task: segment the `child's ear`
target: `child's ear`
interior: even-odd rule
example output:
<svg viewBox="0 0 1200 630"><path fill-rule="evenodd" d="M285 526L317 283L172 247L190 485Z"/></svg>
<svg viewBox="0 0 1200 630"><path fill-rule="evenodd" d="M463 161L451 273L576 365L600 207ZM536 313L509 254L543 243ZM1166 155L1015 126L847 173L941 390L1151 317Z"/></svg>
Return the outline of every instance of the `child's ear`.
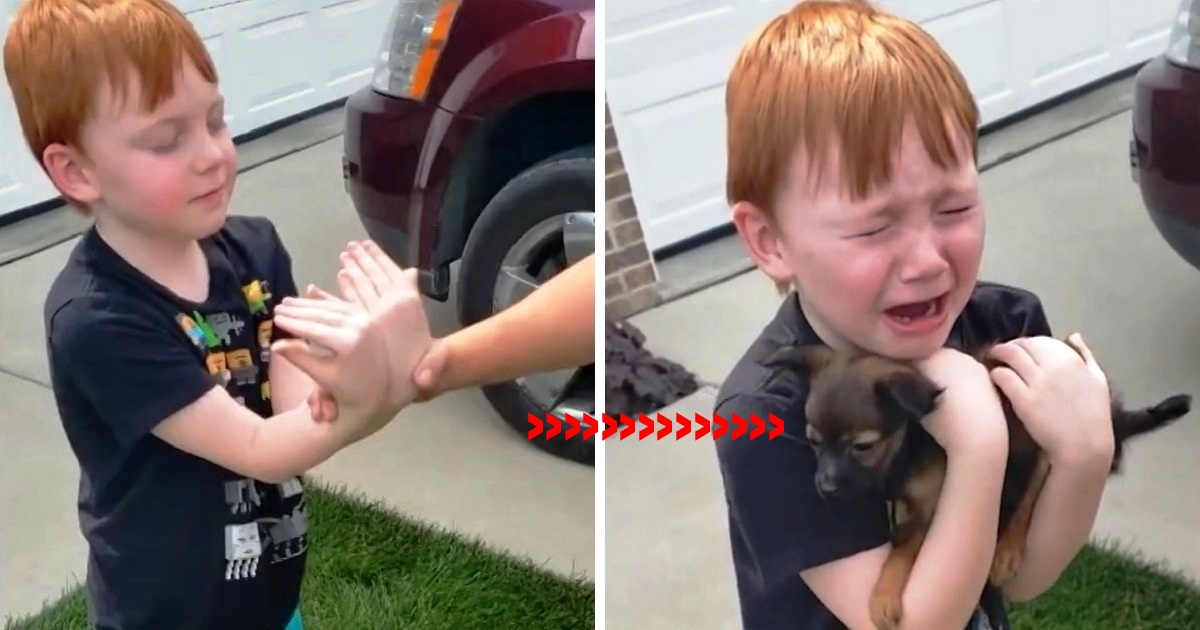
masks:
<svg viewBox="0 0 1200 630"><path fill-rule="evenodd" d="M751 203L743 201L735 204L732 210L732 218L740 236L756 266L775 282L790 285L793 281L792 270L784 259L781 239L772 223L762 209Z"/></svg>
<svg viewBox="0 0 1200 630"><path fill-rule="evenodd" d="M895 371L874 383L874 391L881 411L893 417L898 415L916 423L935 410L938 400L944 390L924 375L915 370Z"/></svg>
<svg viewBox="0 0 1200 630"><path fill-rule="evenodd" d="M93 179L85 158L76 148L56 143L48 146L42 153L42 164L55 187L64 195L85 204L90 204L99 200L100 192Z"/></svg>

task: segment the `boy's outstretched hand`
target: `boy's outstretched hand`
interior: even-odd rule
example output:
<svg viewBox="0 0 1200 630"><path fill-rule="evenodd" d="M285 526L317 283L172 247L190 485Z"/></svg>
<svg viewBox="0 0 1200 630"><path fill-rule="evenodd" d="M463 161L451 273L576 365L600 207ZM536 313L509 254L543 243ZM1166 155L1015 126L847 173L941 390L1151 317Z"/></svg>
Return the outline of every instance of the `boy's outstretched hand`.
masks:
<svg viewBox="0 0 1200 630"><path fill-rule="evenodd" d="M1069 344L1050 337L1021 338L996 346L990 355L1007 365L991 370L992 379L1011 401L1014 410L1032 437L1049 455L1052 462L1067 459L1111 459L1113 448L1110 400L1107 378L1079 334L1069 336Z"/></svg>

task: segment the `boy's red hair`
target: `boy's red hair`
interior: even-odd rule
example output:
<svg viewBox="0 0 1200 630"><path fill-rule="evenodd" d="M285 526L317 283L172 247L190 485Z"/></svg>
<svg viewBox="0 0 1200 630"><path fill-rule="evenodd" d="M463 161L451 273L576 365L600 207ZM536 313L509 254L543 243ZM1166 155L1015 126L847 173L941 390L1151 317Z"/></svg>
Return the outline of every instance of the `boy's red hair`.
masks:
<svg viewBox="0 0 1200 630"><path fill-rule="evenodd" d="M832 156L839 153L846 192L854 199L864 199L876 186L890 181L893 155L898 148L906 119L912 118L935 165L946 168L975 155L979 112L964 77L942 47L918 25L860 1L808 0L772 20L744 44L729 76L726 95L727 133L727 198L730 204L747 201L773 217L776 198L800 147L810 158L815 183ZM955 138L968 138L972 156L957 155Z"/></svg>
<svg viewBox="0 0 1200 630"><path fill-rule="evenodd" d="M175 7L165 0L26 0L15 13L4 44L3 59L7 80L12 92L24 137L37 162L45 169L42 159L46 148L55 143L80 148L81 127L93 111L100 90L109 85L120 102L128 101L131 69L141 81L140 108L149 113L174 93L176 73L185 59L193 64L204 79L216 84L217 74L211 57L190 21Z"/></svg>

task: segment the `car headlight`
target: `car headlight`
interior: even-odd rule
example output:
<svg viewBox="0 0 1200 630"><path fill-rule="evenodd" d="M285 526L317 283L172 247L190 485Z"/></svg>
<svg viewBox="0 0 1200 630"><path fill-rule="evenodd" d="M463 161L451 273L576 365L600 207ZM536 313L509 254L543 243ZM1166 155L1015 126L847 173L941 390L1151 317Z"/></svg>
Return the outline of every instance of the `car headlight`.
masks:
<svg viewBox="0 0 1200 630"><path fill-rule="evenodd" d="M1200 0L1181 0L1169 38L1166 54L1166 58L1172 62L1190 68L1200 68Z"/></svg>
<svg viewBox="0 0 1200 630"><path fill-rule="evenodd" d="M395 97L419 100L425 97L435 67L460 4L462 0L398 0L382 43L370 85L377 91Z"/></svg>

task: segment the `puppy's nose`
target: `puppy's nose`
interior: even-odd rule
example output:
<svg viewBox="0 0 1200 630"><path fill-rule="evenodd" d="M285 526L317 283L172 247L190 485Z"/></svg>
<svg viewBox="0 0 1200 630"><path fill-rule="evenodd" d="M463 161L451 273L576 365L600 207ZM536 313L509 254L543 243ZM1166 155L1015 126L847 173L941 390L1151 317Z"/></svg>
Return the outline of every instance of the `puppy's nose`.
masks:
<svg viewBox="0 0 1200 630"><path fill-rule="evenodd" d="M832 498L837 496L838 492L838 487L832 478L824 477L818 477L816 480L816 486L820 495Z"/></svg>

